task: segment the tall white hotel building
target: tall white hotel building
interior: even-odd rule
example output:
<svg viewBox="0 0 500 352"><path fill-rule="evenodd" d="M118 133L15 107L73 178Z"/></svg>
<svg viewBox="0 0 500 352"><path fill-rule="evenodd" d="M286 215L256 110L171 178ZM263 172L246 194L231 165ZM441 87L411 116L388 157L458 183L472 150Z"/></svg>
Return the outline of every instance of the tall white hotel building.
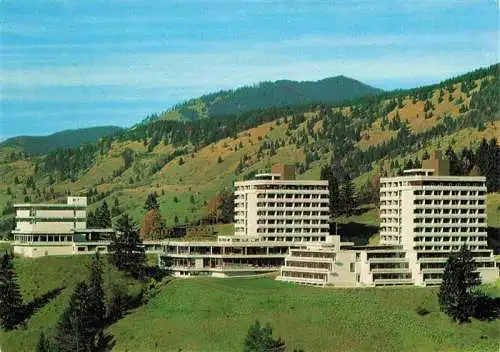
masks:
<svg viewBox="0 0 500 352"><path fill-rule="evenodd" d="M294 167L285 165L274 165L270 174L257 175L254 180L235 182L235 236L249 236L258 237L265 241L306 242L324 242L329 234L329 198L328 181L295 180L295 172Z"/></svg>
<svg viewBox="0 0 500 352"><path fill-rule="evenodd" d="M483 276L497 272L492 252L487 246L486 177L449 176L449 161L441 159L440 152L435 152L429 160L422 160L422 169L405 170L403 176L380 179L380 244L400 245L407 251L414 284L440 283L445 262L450 251L458 251L463 244L470 249Z"/></svg>
<svg viewBox="0 0 500 352"><path fill-rule="evenodd" d="M340 237L329 233L329 201L328 182L317 180L295 180L294 167L280 165L273 167L270 173L256 175L254 179L235 183L235 234L231 236L219 236L217 241L165 241L159 257L160 266L168 268L177 276L209 275L222 277L252 274L269 271L279 271L278 280L323 286L331 285L348 287L390 285L440 285L445 264L450 253L465 245L472 251L477 267L477 272L483 282L492 282L498 278L498 270L492 250L487 249L486 190L484 177L449 176L449 164L436 152L430 160L424 160L422 169L406 170L403 176L381 178L380 183L380 245L355 246L353 242L340 242Z"/></svg>

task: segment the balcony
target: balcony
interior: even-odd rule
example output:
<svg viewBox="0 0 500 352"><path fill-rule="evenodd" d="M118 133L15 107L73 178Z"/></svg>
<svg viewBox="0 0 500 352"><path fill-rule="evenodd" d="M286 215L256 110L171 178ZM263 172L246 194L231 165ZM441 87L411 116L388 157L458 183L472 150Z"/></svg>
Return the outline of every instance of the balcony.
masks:
<svg viewBox="0 0 500 352"><path fill-rule="evenodd" d="M374 284L377 285L388 285L407 284L413 284L413 279L409 278L407 279L377 279L373 280Z"/></svg>
<svg viewBox="0 0 500 352"><path fill-rule="evenodd" d="M314 268L304 267L288 266L286 265L281 267L283 271L284 270L288 272L300 272L313 273L317 273L328 274L331 270L327 268Z"/></svg>
<svg viewBox="0 0 500 352"><path fill-rule="evenodd" d="M371 272L375 274L378 273L382 274L383 273L408 273L410 272L409 268L373 268L375 269L371 269Z"/></svg>
<svg viewBox="0 0 500 352"><path fill-rule="evenodd" d="M369 258L368 261L370 263L389 263L387 262L396 263L401 263L408 262L408 259L404 257L403 258L393 257L384 257L382 258Z"/></svg>
<svg viewBox="0 0 500 352"><path fill-rule="evenodd" d="M319 285L326 285L326 281L323 279L299 278L301 277L280 276L279 277L278 275L277 280L289 282L302 283L306 284Z"/></svg>

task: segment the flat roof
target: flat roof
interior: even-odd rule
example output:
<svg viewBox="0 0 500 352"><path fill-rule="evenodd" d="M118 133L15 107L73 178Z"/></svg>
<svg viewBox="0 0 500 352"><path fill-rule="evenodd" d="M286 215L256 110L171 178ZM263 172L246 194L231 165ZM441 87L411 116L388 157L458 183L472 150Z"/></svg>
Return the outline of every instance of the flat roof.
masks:
<svg viewBox="0 0 500 352"><path fill-rule="evenodd" d="M236 181L235 184L237 186L242 185L265 184L269 184L274 185L278 184L289 185L328 185L328 181L326 180L285 180L279 179L281 180L256 180Z"/></svg>
<svg viewBox="0 0 500 352"><path fill-rule="evenodd" d="M431 175L427 176L421 175L401 175L403 176L384 177L380 178L380 182L387 182L399 180L414 181L459 181L480 182L485 182L487 177L481 176L443 176Z"/></svg>
<svg viewBox="0 0 500 352"><path fill-rule="evenodd" d="M105 229L97 228L87 228L85 229L74 229L74 232L77 233L102 233L115 232L115 230L111 228L103 228Z"/></svg>
<svg viewBox="0 0 500 352"><path fill-rule="evenodd" d="M259 247L291 247L289 246L298 247L306 247L306 244L300 244L296 242L292 242L280 241L282 242L274 241L265 241L232 242L205 241L194 242L184 241L163 241L161 245L184 246L200 246L205 247L209 246L220 247L242 247L246 246Z"/></svg>
<svg viewBox="0 0 500 352"><path fill-rule="evenodd" d="M80 208L85 208L88 206L81 204L62 204L58 203L54 204L46 203L37 203L39 204L33 203L18 203L13 205L14 207L21 208L29 208L33 207L44 208L77 208L82 207Z"/></svg>
<svg viewBox="0 0 500 352"><path fill-rule="evenodd" d="M418 168L416 169L411 169L403 170L403 173L422 172L433 172L436 170L434 169L430 169Z"/></svg>
<svg viewBox="0 0 500 352"><path fill-rule="evenodd" d="M71 229L68 233L68 231L61 232L50 230L37 230L31 231L25 232L27 231L12 230L11 232L14 234L18 234L31 235L35 234L58 235L73 235L74 233Z"/></svg>

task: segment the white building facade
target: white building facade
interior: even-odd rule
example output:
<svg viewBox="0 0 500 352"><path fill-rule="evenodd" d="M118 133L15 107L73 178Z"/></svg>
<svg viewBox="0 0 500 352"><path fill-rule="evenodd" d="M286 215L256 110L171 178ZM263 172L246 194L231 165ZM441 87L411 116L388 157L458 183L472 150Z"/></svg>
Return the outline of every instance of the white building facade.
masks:
<svg viewBox="0 0 500 352"><path fill-rule="evenodd" d="M235 235L252 237L271 242L277 241L288 242L325 242L329 232L329 200L328 181L312 181L308 180L302 181L295 180L294 170L286 166L275 166L270 174L257 174L254 180L235 182Z"/></svg>
<svg viewBox="0 0 500 352"><path fill-rule="evenodd" d="M222 276L247 275L278 270L284 263L284 259L292 248L305 248L307 244L334 243L334 236L329 235L329 200L328 181L295 180L295 170L293 166L275 165L270 172L256 175L254 180L235 182L235 236L219 236L216 242L203 242L168 241L164 243L163 251L159 256L160 266L171 270L175 276L196 276L201 275Z"/></svg>
<svg viewBox="0 0 500 352"><path fill-rule="evenodd" d="M493 251L487 248L486 177L449 176L449 162L440 159L440 153L435 153L430 160L424 160L422 169L406 170L402 176L380 178L380 246L354 246L338 251L327 247L319 248L309 247L305 249L291 251L280 271L280 280L306 284L348 286L367 286L413 284L423 286L440 284L449 254L465 246L472 252L476 265L476 271L482 282L494 282L499 276ZM349 271L345 270L344 265L349 265Z"/></svg>
<svg viewBox="0 0 500 352"><path fill-rule="evenodd" d="M41 203L35 204L27 203L14 205L16 212L16 227L12 232L14 238L13 245L14 253L28 257L38 257L56 255L90 254L97 251L106 253L114 230L110 228L106 229L90 229L86 227L87 197L67 197L67 204L45 204ZM146 241L142 244L147 252L158 253L162 247L158 241Z"/></svg>

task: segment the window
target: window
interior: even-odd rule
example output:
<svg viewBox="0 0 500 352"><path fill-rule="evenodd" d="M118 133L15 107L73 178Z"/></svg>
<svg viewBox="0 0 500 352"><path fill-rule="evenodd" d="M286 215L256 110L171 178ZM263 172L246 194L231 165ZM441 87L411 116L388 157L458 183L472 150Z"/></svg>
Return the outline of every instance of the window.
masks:
<svg viewBox="0 0 500 352"><path fill-rule="evenodd" d="M355 272L355 263L350 263L350 272Z"/></svg>

